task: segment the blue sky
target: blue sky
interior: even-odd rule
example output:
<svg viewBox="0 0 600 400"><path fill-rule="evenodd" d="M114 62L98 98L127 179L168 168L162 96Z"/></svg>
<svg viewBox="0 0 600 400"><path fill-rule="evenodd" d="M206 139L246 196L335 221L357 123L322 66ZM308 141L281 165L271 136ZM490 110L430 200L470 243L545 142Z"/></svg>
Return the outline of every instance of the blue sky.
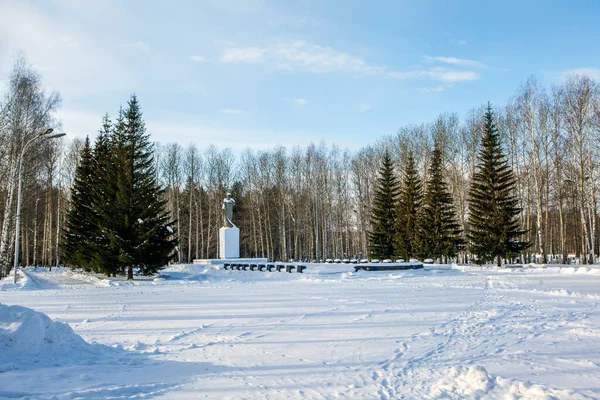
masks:
<svg viewBox="0 0 600 400"><path fill-rule="evenodd" d="M301 145L323 141L355 150L395 131L402 125L432 121L440 113L450 111L462 115L469 109L485 103L504 104L529 75L533 75L546 87L557 83L571 71L585 72L600 81L600 0L558 1L335 1L317 0L277 1L255 0L154 1L54 1L0 0L0 71L3 83L7 79L16 49L22 49L41 74L47 87L60 91L64 102L59 115L65 131L72 136L95 135L104 112L113 116L133 91L138 95L152 140L185 144L194 141L200 148L211 144L235 149Z"/></svg>

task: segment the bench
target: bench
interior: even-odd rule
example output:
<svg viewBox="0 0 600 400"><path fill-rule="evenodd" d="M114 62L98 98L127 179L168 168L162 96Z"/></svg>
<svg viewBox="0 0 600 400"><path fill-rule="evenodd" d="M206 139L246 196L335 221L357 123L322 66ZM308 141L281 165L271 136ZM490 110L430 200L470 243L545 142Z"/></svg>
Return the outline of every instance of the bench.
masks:
<svg viewBox="0 0 600 400"><path fill-rule="evenodd" d="M258 271L262 271L267 267L263 264L259 264L258 267Z"/></svg>
<svg viewBox="0 0 600 400"><path fill-rule="evenodd" d="M291 265L287 265L286 267L285 265L285 270L287 273L291 273L294 268L295 270L295 266Z"/></svg>
<svg viewBox="0 0 600 400"><path fill-rule="evenodd" d="M230 265L230 263L224 263L223 265L223 269L226 270L227 270Z"/></svg>
<svg viewBox="0 0 600 400"><path fill-rule="evenodd" d="M251 270L249 271L254 271L256 269L257 265L255 264L250 264L249 269Z"/></svg>
<svg viewBox="0 0 600 400"><path fill-rule="evenodd" d="M268 272L272 272L273 270L274 267L275 269L275 265L274 265L270 264L272 265L267 265L267 270Z"/></svg>
<svg viewBox="0 0 600 400"><path fill-rule="evenodd" d="M280 272L286 267L283 265L277 265L276 267L276 271L279 272Z"/></svg>
<svg viewBox="0 0 600 400"><path fill-rule="evenodd" d="M296 268L297 272L299 273L303 273L303 270L307 269L306 268L306 266L298 265Z"/></svg>
<svg viewBox="0 0 600 400"><path fill-rule="evenodd" d="M246 271L248 267L248 264L241 264L241 266L242 270Z"/></svg>

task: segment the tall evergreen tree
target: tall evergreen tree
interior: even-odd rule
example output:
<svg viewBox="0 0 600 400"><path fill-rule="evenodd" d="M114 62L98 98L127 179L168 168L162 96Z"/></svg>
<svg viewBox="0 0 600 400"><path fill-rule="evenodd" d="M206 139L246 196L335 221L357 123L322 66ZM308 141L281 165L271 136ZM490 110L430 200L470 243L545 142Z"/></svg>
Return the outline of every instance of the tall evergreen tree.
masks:
<svg viewBox="0 0 600 400"><path fill-rule="evenodd" d="M462 245L461 230L457 220L456 210L444 176L444 170L442 148L440 140L435 143L428 175L429 175L419 222L419 253L423 258L428 257L435 259L445 257L454 257Z"/></svg>
<svg viewBox="0 0 600 400"><path fill-rule="evenodd" d="M396 234L396 202L398 198L399 190L399 183L394 173L394 167L390 155L386 152L383 157L382 164L380 168L376 187L374 189L374 195L371 219L372 230L369 235L370 251L372 257L387 258L394 256L394 245Z"/></svg>
<svg viewBox="0 0 600 400"><path fill-rule="evenodd" d="M94 187L92 201L92 206L95 212L93 216L95 232L94 237L94 253L91 263L92 269L110 276L115 276L119 270L118 257L110 246L110 229L115 214L112 208L115 193L112 189L117 170L112 143L112 136L113 126L108 115L104 115L102 122L102 128L97 136L93 152L94 170Z"/></svg>
<svg viewBox="0 0 600 400"><path fill-rule="evenodd" d="M93 239L90 235L90 232L95 232L93 212L91 205L91 201L93 197L93 179L94 173L93 158L89 138L86 137L80 156L79 162L76 168L74 183L71 192L71 206L67 213L67 217L62 244L62 258L66 265L82 267L88 269L94 252Z"/></svg>
<svg viewBox="0 0 600 400"><path fill-rule="evenodd" d="M412 150L408 154L407 164L403 173L403 179L397 207L396 231L395 244L396 254L407 260L417 255L418 243L418 217L422 206L423 194L422 183L417 171Z"/></svg>
<svg viewBox="0 0 600 400"><path fill-rule="evenodd" d="M113 220L108 233L111 248L118 256L120 266L127 268L128 279L133 279L133 269L137 268L144 275L153 274L174 257L176 242L172 237L173 232L172 223L165 206L167 201L162 199L164 190L159 188L154 168L153 147L145 128L140 107L135 95L132 95L126 110L120 114L114 132L113 150L115 155L113 162L116 167L115 176L108 193L114 196L112 208L114 212Z"/></svg>
<svg viewBox="0 0 600 400"><path fill-rule="evenodd" d="M467 237L470 243L470 252L476 256L479 263L490 261L496 258L498 266L501 266L501 259L519 252L527 248L529 244L518 239L526 232L520 228L518 215L522 211L518 206L518 200L515 194L516 180L503 152L491 105L488 105L484 118L482 145L469 193L469 212Z"/></svg>

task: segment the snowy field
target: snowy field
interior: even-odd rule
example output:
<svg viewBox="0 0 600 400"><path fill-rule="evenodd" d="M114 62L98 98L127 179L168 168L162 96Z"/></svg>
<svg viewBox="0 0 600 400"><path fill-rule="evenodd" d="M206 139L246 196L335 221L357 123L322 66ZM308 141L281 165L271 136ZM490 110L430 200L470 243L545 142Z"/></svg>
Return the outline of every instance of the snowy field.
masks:
<svg viewBox="0 0 600 400"><path fill-rule="evenodd" d="M444 267L422 270L353 273L351 265L312 265L302 274L207 270L199 266L175 266L163 272L164 278L128 282L102 279L66 270L26 269L15 287L11 276L0 283L0 398L79 399L109 398L220 399L479 399L600 399L600 269L554 267L505 270L469 267Z"/></svg>

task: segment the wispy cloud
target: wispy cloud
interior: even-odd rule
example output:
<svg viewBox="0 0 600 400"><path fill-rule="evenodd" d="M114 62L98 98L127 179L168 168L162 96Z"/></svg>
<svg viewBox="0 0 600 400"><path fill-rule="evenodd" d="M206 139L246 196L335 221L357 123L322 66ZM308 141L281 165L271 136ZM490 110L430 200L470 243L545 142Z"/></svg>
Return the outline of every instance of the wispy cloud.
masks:
<svg viewBox="0 0 600 400"><path fill-rule="evenodd" d="M423 62L428 63L441 63L456 66L471 68L480 68L485 69L490 67L480 62L472 60L466 59L462 59L453 57L435 56L436 57L428 56L424 56L422 59Z"/></svg>
<svg viewBox="0 0 600 400"><path fill-rule="evenodd" d="M294 103L300 106L304 106L307 102L306 99L302 98L296 98L298 99L294 99Z"/></svg>
<svg viewBox="0 0 600 400"><path fill-rule="evenodd" d="M476 80L480 78L478 74L472 71L461 71L438 67L432 68L417 68L409 71L401 72L391 72L387 74L389 77L399 79L426 79L444 82L459 82Z"/></svg>
<svg viewBox="0 0 600 400"><path fill-rule="evenodd" d="M460 46L464 46L468 44L469 43L465 40L459 39L453 39L449 42L453 45Z"/></svg>
<svg viewBox="0 0 600 400"><path fill-rule="evenodd" d="M451 86L449 85L440 85L438 86L432 87L428 87L418 88L419 92L424 93L437 93L442 92L449 88Z"/></svg>
<svg viewBox="0 0 600 400"><path fill-rule="evenodd" d="M222 51L219 58L220 63L228 64L241 63L263 65L273 69L294 72L323 73L343 72L364 75L373 75L396 79L423 79L436 80L444 82L454 82L467 81L479 79L479 75L473 71L469 71L438 67L419 67L404 71L396 71L384 65L371 65L362 59L326 46L320 46L301 41L289 43L280 42L275 44L262 47L253 46L249 47L240 47L226 46ZM452 66L485 68L485 65L474 61L445 57L426 57L422 60L427 63L442 62Z"/></svg>
<svg viewBox="0 0 600 400"><path fill-rule="evenodd" d="M560 79L563 80L572 75L584 75L589 77L597 81L600 81L600 68L594 67L581 67L583 68L578 68L566 70L560 73Z"/></svg>
<svg viewBox="0 0 600 400"><path fill-rule="evenodd" d="M146 43L142 41L136 41L138 42L129 43L124 46L127 48L137 50L137 51L145 53L150 51L150 46Z"/></svg>
<svg viewBox="0 0 600 400"><path fill-rule="evenodd" d="M193 61L197 63L203 63L207 61L208 60L204 57L197 55L193 55L189 57L189 60Z"/></svg>
<svg viewBox="0 0 600 400"><path fill-rule="evenodd" d="M365 112L370 110L373 109L373 105L365 103L361 103L359 106L359 111L361 112Z"/></svg>
<svg viewBox="0 0 600 400"><path fill-rule="evenodd" d="M381 74L388 68L384 66L371 66L361 59L342 52L338 52L330 47L316 45L301 41L289 43L278 43L264 47L227 47L220 56L220 63L242 63L265 64L277 69L302 72L321 73L340 71L353 72L361 74Z"/></svg>
<svg viewBox="0 0 600 400"><path fill-rule="evenodd" d="M222 109L219 111L223 114L232 115L242 115L246 114L246 111L238 109Z"/></svg>

